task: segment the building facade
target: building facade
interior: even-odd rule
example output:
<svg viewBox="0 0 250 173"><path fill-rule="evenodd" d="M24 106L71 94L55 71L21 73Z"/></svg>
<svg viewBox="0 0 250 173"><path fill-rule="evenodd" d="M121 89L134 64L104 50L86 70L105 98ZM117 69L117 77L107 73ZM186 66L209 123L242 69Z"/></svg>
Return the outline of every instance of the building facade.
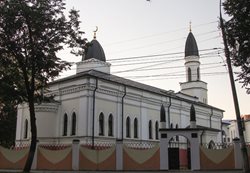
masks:
<svg viewBox="0 0 250 173"><path fill-rule="evenodd" d="M82 61L77 63L77 67L76 74L50 83L45 96L54 96L53 100L49 102L45 102L36 105L37 133L39 142L62 143L71 143L73 139L79 139L81 143L91 143L94 145L100 141L114 141L118 140L129 141L158 141L160 128L184 129L190 127L190 111L192 106L195 111L195 128L199 128L202 130L201 143L222 142L222 126L223 110L207 104L207 84L201 80L199 54L197 44L191 30L186 40L185 53L185 62L186 76L186 82L180 84L181 91L176 93L147 85L110 74L110 70L111 64L107 62L102 45L94 38L91 42L91 46ZM16 137L16 143L21 143L30 140L30 122L28 105L25 103L18 106Z"/></svg>
<svg viewBox="0 0 250 173"><path fill-rule="evenodd" d="M229 122L226 127L227 127L228 135L228 141L232 142L234 138L239 138L239 133L238 129L237 120L226 120ZM249 142L250 144L250 115L248 114L244 115L242 115L241 118L242 121L241 122L243 127L244 133L245 142L248 144Z"/></svg>

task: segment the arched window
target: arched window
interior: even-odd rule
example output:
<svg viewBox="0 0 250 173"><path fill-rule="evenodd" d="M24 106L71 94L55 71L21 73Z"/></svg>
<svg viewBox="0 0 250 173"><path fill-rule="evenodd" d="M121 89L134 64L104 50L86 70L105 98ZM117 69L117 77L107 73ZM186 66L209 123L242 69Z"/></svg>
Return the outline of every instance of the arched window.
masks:
<svg viewBox="0 0 250 173"><path fill-rule="evenodd" d="M128 137L129 139L130 135L130 119L131 118L127 117L126 122L126 137Z"/></svg>
<svg viewBox="0 0 250 173"><path fill-rule="evenodd" d="M109 115L108 124L108 136L113 136L113 118L112 114Z"/></svg>
<svg viewBox="0 0 250 173"><path fill-rule="evenodd" d="M64 115L63 128L63 136L67 136L67 130L68 126L67 128L68 124L68 117L66 113Z"/></svg>
<svg viewBox="0 0 250 173"><path fill-rule="evenodd" d="M211 140L208 145L208 148L211 149L216 149L216 146L213 140Z"/></svg>
<svg viewBox="0 0 250 173"><path fill-rule="evenodd" d="M104 135L104 116L102 112L99 116L99 135L102 136Z"/></svg>
<svg viewBox="0 0 250 173"><path fill-rule="evenodd" d="M156 121L155 126L155 139L159 139L158 135L159 133L159 126L158 121Z"/></svg>
<svg viewBox="0 0 250 173"><path fill-rule="evenodd" d="M149 133L149 139L152 139L152 121L150 119L148 127Z"/></svg>
<svg viewBox="0 0 250 173"><path fill-rule="evenodd" d="M76 135L76 114L77 113L73 112L72 117L72 124L71 131L71 135Z"/></svg>
<svg viewBox="0 0 250 173"><path fill-rule="evenodd" d="M170 129L174 128L173 127L173 123L170 124Z"/></svg>
<svg viewBox="0 0 250 173"><path fill-rule="evenodd" d="M27 139L28 137L28 120L26 118L24 128L24 138Z"/></svg>
<svg viewBox="0 0 250 173"><path fill-rule="evenodd" d="M161 106L160 115L160 122L166 122L166 120L165 109L163 105Z"/></svg>
<svg viewBox="0 0 250 173"><path fill-rule="evenodd" d="M176 136L176 141L179 141L179 136ZM178 125L177 123L175 128L178 129Z"/></svg>
<svg viewBox="0 0 250 173"><path fill-rule="evenodd" d="M191 68L188 68L188 82L192 81L192 77Z"/></svg>
<svg viewBox="0 0 250 173"><path fill-rule="evenodd" d="M134 120L134 138L138 138L138 121L136 117Z"/></svg>
<svg viewBox="0 0 250 173"><path fill-rule="evenodd" d="M200 80L200 68L198 66L197 71L197 80Z"/></svg>

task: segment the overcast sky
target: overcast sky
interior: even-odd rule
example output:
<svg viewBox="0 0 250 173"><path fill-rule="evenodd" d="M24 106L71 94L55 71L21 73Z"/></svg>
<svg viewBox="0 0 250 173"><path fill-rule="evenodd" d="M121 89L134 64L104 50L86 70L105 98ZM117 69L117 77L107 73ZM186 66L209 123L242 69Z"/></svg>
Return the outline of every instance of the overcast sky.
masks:
<svg viewBox="0 0 250 173"><path fill-rule="evenodd" d="M191 24L192 31L195 37L200 51L201 73L201 80L208 83L208 103L213 106L225 110L224 119L235 119L235 114L229 79L224 61L225 61L221 36L218 26L219 6L219 0L152 0L150 1L144 0L66 0L66 4L67 10L74 8L80 11L81 22L81 29L86 32L86 36L90 42L93 37L93 32L98 25L97 39L104 49L107 61L111 63L111 73L116 75L147 84L167 90L173 90L177 93L180 89L179 82L185 82L184 54L185 42ZM239 98L239 103L241 110L241 114L250 114L248 103L250 98L241 87L237 83L237 90ZM82 59L70 54L66 51L60 53L61 58L73 62L77 62ZM75 66L73 66L71 71L63 73L61 78L75 73ZM239 71L237 68L233 70ZM149 56L144 58L142 56Z"/></svg>

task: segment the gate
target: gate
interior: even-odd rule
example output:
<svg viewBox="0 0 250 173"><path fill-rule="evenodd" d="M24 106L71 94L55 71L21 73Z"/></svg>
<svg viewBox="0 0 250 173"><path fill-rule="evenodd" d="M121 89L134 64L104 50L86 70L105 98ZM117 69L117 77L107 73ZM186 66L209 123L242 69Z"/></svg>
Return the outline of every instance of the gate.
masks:
<svg viewBox="0 0 250 173"><path fill-rule="evenodd" d="M170 138L168 151L169 169L172 170L180 170L185 169L183 170L191 169L191 163L190 146L189 142L185 137L181 136L176 136L171 139Z"/></svg>
<svg viewBox="0 0 250 173"><path fill-rule="evenodd" d="M175 169L173 170L179 170L180 166L179 152L179 148L168 148L169 160L169 169L171 170Z"/></svg>

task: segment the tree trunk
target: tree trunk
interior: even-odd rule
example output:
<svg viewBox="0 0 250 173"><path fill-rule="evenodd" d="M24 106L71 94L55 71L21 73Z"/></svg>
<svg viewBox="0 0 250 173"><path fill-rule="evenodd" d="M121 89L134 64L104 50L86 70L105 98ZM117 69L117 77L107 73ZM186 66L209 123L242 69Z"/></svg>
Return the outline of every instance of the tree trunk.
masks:
<svg viewBox="0 0 250 173"><path fill-rule="evenodd" d="M27 173L30 172L33 161L34 155L36 150L37 140L37 135L36 120L35 115L34 100L32 97L30 100L29 98L29 103L30 117L31 133L31 143L29 151L28 157L26 161L25 168L24 166L23 172Z"/></svg>
<svg viewBox="0 0 250 173"><path fill-rule="evenodd" d="M226 56L226 60L228 67L229 76L231 85L232 92L234 104L236 116L237 124L239 135L241 145L241 149L243 162L243 170L245 173L249 173L250 172L249 167L249 163L248 154L244 137L243 129L242 124L242 120L240 116L240 112L237 94L235 84L232 67L231 65L230 52L228 47L228 43L226 38L225 27L224 29L224 24L221 12L221 0L220 1L220 24L224 46L225 56Z"/></svg>

